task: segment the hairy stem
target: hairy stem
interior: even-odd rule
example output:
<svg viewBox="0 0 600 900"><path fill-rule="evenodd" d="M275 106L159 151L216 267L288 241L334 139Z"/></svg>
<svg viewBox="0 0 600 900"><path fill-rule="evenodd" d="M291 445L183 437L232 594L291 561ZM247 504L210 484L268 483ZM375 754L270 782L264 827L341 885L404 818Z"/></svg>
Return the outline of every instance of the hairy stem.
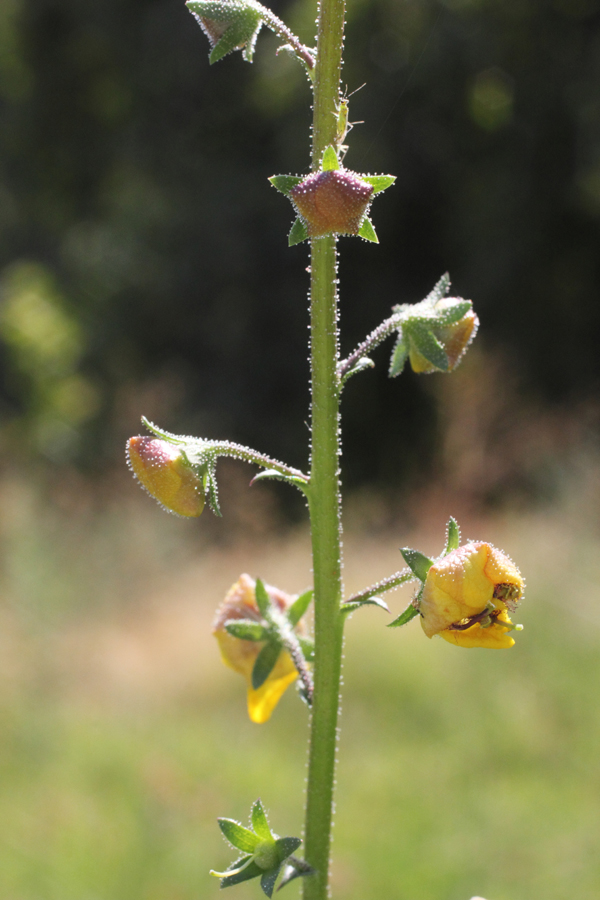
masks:
<svg viewBox="0 0 600 900"><path fill-rule="evenodd" d="M315 58L313 54L285 24L282 20L278 17L267 7L262 6L262 15L263 19L270 29L289 44L294 50L296 54L306 65L310 72L315 68Z"/></svg>
<svg viewBox="0 0 600 900"><path fill-rule="evenodd" d="M413 572L408 569L403 569L358 593L354 594L345 601L347 603L363 602L371 598L379 595L395 588L415 579Z"/></svg>
<svg viewBox="0 0 600 900"><path fill-rule="evenodd" d="M341 380L347 373L361 358L365 356L397 330L402 321L403 313L395 313L374 329L365 339L352 353L348 358L340 362L338 368L338 373Z"/></svg>
<svg viewBox="0 0 600 900"><path fill-rule="evenodd" d="M328 882L343 632L343 617L340 613L341 589L341 506L339 488L339 393L337 366L339 356L337 326L336 239L330 236L311 241L311 376L312 380L311 455L311 484L308 492L313 556L315 623L314 689L311 725L305 830L305 859L317 874L304 878L304 900L324 900L328 895ZM325 147L335 142L337 120L335 114L339 91L345 10L344 0L321 0L318 25L317 62L315 73L312 170L317 170Z"/></svg>

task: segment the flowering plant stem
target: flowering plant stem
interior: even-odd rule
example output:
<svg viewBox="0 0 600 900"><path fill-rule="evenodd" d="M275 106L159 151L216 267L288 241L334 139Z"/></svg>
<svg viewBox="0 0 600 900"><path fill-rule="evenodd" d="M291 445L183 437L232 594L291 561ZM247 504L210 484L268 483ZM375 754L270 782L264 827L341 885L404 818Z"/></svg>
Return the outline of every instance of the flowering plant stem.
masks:
<svg viewBox="0 0 600 900"><path fill-rule="evenodd" d="M313 555L315 627L314 688L312 712L305 831L305 859L317 873L304 879L304 900L324 900L328 895L329 864L344 617L340 611L342 593L341 572L341 501L339 487L340 436L339 429L338 333L336 267L336 237L329 236L311 240L311 371L312 381L311 464L309 503ZM321 0L318 27L317 61L314 88L313 147L312 167L318 170L324 149L336 142L336 114L341 66L345 12L345 0Z"/></svg>

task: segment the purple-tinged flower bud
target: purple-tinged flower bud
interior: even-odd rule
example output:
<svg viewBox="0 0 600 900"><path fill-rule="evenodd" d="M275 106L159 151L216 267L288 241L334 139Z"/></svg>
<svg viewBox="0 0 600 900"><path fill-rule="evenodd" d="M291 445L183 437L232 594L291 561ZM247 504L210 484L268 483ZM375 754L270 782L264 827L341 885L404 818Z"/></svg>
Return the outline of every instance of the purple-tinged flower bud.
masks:
<svg viewBox="0 0 600 900"><path fill-rule="evenodd" d="M288 192L299 214L306 224L309 237L313 238L333 234L357 234L366 214L374 192L373 186L362 179L357 174L345 169L335 169L312 173Z"/></svg>

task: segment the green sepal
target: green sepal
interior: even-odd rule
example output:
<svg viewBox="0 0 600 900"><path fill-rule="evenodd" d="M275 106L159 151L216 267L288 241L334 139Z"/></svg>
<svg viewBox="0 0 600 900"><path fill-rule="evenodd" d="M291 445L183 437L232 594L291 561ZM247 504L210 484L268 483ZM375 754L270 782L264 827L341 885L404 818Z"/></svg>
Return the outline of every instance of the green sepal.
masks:
<svg viewBox="0 0 600 900"><path fill-rule="evenodd" d="M187 6L199 23L212 45L209 62L213 64L234 50L241 49L243 57L246 61L251 62L257 37L263 23L259 4L249 2L245 4L238 2L234 4L217 0L189 0ZM213 22L219 29L223 29L222 35L217 37L211 33L208 22Z"/></svg>
<svg viewBox="0 0 600 900"><path fill-rule="evenodd" d="M272 839L272 835L265 812L260 799L256 800L252 807L251 816L252 827L260 839L267 840Z"/></svg>
<svg viewBox="0 0 600 900"><path fill-rule="evenodd" d="M301 877L306 877L315 874L316 870L303 860L293 857L288 860L288 862L284 868L284 872L277 890L280 890L296 878Z"/></svg>
<svg viewBox="0 0 600 900"><path fill-rule="evenodd" d="M309 590L300 595L291 605L287 611L287 618L293 629L307 611L313 596L313 590L309 588Z"/></svg>
<svg viewBox="0 0 600 900"><path fill-rule="evenodd" d="M261 888L267 897L271 898L272 896L276 881L280 871L280 866L279 866L262 874L261 881Z"/></svg>
<svg viewBox="0 0 600 900"><path fill-rule="evenodd" d="M226 818L219 818L218 823L221 830L227 841L235 848L245 853L252 854L259 842L259 838L254 832L238 823L234 820Z"/></svg>
<svg viewBox="0 0 600 900"><path fill-rule="evenodd" d="M225 622L224 627L227 632L234 637L243 640L258 642L266 640L269 635L268 630L261 624L252 620L238 619L233 619Z"/></svg>
<svg viewBox="0 0 600 900"><path fill-rule="evenodd" d="M256 690L260 688L268 678L276 664L282 648L278 642L274 641L269 641L261 650L256 659L252 672L251 680L253 689Z"/></svg>
<svg viewBox="0 0 600 900"><path fill-rule="evenodd" d="M237 49L242 49L242 55L246 61L251 62L253 57L255 41L262 23L260 16L250 15L248 20L233 22L216 44L209 55L209 61L211 65L217 62L225 56Z"/></svg>
<svg viewBox="0 0 600 900"><path fill-rule="evenodd" d="M337 153L333 146L329 145L324 151L322 159L321 168L322 171L326 171L339 170L340 165Z"/></svg>
<svg viewBox="0 0 600 900"><path fill-rule="evenodd" d="M472 308L472 300L457 299L456 302L444 301L448 304L444 309L440 311L433 317L433 321L436 327L443 327L457 322L465 316Z"/></svg>
<svg viewBox="0 0 600 900"><path fill-rule="evenodd" d="M402 626L406 624L419 614L418 609L411 603L402 613L387 626L391 628Z"/></svg>
<svg viewBox="0 0 600 900"><path fill-rule="evenodd" d="M275 843L280 865L292 854L298 849L302 842L300 838L294 837L285 837L276 839Z"/></svg>
<svg viewBox="0 0 600 900"><path fill-rule="evenodd" d="M268 620L270 611L271 602L262 580L258 578L255 585L255 597L258 608L264 618Z"/></svg>
<svg viewBox="0 0 600 900"><path fill-rule="evenodd" d="M432 290L425 299L424 302L433 305L448 294L451 284L449 273L445 272L440 278Z"/></svg>
<svg viewBox="0 0 600 900"><path fill-rule="evenodd" d="M388 375L392 378L397 377L403 370L408 357L409 349L408 344L403 335L402 331L400 330L396 344L392 353Z"/></svg>
<svg viewBox="0 0 600 900"><path fill-rule="evenodd" d="M291 247L307 239L308 239L308 230L305 222L299 217L297 217L293 224L288 237L288 246Z"/></svg>
<svg viewBox="0 0 600 900"><path fill-rule="evenodd" d="M400 551L406 563L413 573L420 581L424 582L427 576L429 570L433 564L433 560L426 556L418 550L414 550L410 548L401 548Z"/></svg>
<svg viewBox="0 0 600 900"><path fill-rule="evenodd" d="M441 371L448 371L449 365L448 358L443 346L429 328L425 327L421 323L409 321L405 327L409 335L411 341L422 356L436 368Z"/></svg>
<svg viewBox="0 0 600 900"><path fill-rule="evenodd" d="M386 175L367 175L361 174L360 178L370 184L374 189L374 195L383 191L390 187L396 180L396 176Z"/></svg>
<svg viewBox="0 0 600 900"><path fill-rule="evenodd" d="M304 657L307 662L312 662L314 659L314 651L315 645L313 639L308 637L302 637L298 636L298 643L300 644L300 648Z"/></svg>
<svg viewBox="0 0 600 900"><path fill-rule="evenodd" d="M386 602L377 596L374 596L364 600L350 601L342 604L341 609L342 614L346 614L367 605L374 605L384 610L389 613L390 611Z"/></svg>
<svg viewBox="0 0 600 900"><path fill-rule="evenodd" d="M218 485L216 477L216 459L213 458L206 467L202 475L204 492L212 512L218 517L222 517L218 497Z"/></svg>
<svg viewBox="0 0 600 900"><path fill-rule="evenodd" d="M251 862L245 869L233 875L223 877L220 882L221 889L235 885L262 875L263 871L255 862ZM250 856L245 856L232 863L229 869L237 869L250 859Z"/></svg>
<svg viewBox="0 0 600 900"><path fill-rule="evenodd" d="M141 422L148 430L156 436L163 439L168 442L174 444L185 444L194 439L188 437L174 434L161 429L144 416L141 416Z"/></svg>
<svg viewBox="0 0 600 900"><path fill-rule="evenodd" d="M283 175L274 175L267 180L280 192L286 196L289 197L291 190L304 179L302 176Z"/></svg>
<svg viewBox="0 0 600 900"><path fill-rule="evenodd" d="M376 233L373 225L371 220L366 216L361 225L357 234L364 239L371 242L380 243Z"/></svg>
<svg viewBox="0 0 600 900"><path fill-rule="evenodd" d="M361 357L344 375L339 385L342 386L354 375L368 368L375 368L375 363L368 357Z"/></svg>
<svg viewBox="0 0 600 900"><path fill-rule="evenodd" d="M456 520L452 517L449 518L446 533L446 545L444 555L446 555L450 552L457 549L460 545L460 529Z"/></svg>

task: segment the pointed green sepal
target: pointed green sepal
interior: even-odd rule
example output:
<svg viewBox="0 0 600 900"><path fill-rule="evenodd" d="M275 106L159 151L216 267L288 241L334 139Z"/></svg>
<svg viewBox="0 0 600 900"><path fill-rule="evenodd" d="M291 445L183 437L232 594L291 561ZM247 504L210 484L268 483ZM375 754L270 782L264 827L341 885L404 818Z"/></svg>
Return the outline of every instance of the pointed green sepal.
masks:
<svg viewBox="0 0 600 900"><path fill-rule="evenodd" d="M365 217L360 227L357 235L368 241L376 243L380 243L376 233L373 225L371 221L368 217Z"/></svg>
<svg viewBox="0 0 600 900"><path fill-rule="evenodd" d="M387 626L391 628L402 626L406 624L419 614L418 609L411 603L402 613Z"/></svg>
<svg viewBox="0 0 600 900"><path fill-rule="evenodd" d="M289 197L289 194L293 187L300 183L304 179L300 176L283 175L278 175L268 178L269 182L281 193Z"/></svg>
<svg viewBox="0 0 600 900"><path fill-rule="evenodd" d="M261 579L256 579L255 592L256 603L263 617L268 620L269 616L271 602L264 585Z"/></svg>
<svg viewBox="0 0 600 900"><path fill-rule="evenodd" d="M288 237L288 246L291 247L307 239L308 239L308 231L305 222L299 217L297 217L293 224Z"/></svg>
<svg viewBox="0 0 600 900"><path fill-rule="evenodd" d="M432 305L436 303L448 294L451 284L449 273L445 272L440 278L430 293L426 297L424 302L429 303Z"/></svg>
<svg viewBox="0 0 600 900"><path fill-rule="evenodd" d="M269 641L262 649L257 657L253 668L251 677L253 690L256 690L262 686L273 670L279 657L282 647L277 641Z"/></svg>
<svg viewBox="0 0 600 900"><path fill-rule="evenodd" d="M409 321L405 327L409 335L411 341L419 353L436 368L441 371L448 371L449 367L449 360L443 346L431 331L420 323Z"/></svg>
<svg viewBox="0 0 600 900"><path fill-rule="evenodd" d="M263 872L252 859L252 856L245 856L231 865L230 869L235 873L229 876L224 872L220 884L221 889L230 887L251 879L262 876ZM245 864L250 861L248 865Z"/></svg>
<svg viewBox="0 0 600 900"><path fill-rule="evenodd" d="M267 840L272 839L272 835L265 812L260 799L259 799L252 805L251 816L252 827L260 839Z"/></svg>
<svg viewBox="0 0 600 900"><path fill-rule="evenodd" d="M374 596L364 600L350 601L342 604L341 609L342 614L346 614L354 611L364 606L373 605L382 609L389 613L390 611L386 602L377 596Z"/></svg>
<svg viewBox="0 0 600 900"><path fill-rule="evenodd" d="M403 371L409 352L408 344L400 330L397 342L392 353L389 370L389 377L397 377Z"/></svg>
<svg viewBox="0 0 600 900"><path fill-rule="evenodd" d="M457 299L454 303L449 299L444 301L444 307L436 313L433 318L436 326L441 327L456 323L472 310L472 300Z"/></svg>
<svg viewBox="0 0 600 900"><path fill-rule="evenodd" d="M292 854L298 849L302 842L300 838L294 837L285 837L283 838L278 838L275 842L276 847L280 864L284 862Z"/></svg>
<svg viewBox="0 0 600 900"><path fill-rule="evenodd" d="M446 555L450 552L457 549L460 545L460 529L456 520L452 517L450 517L447 527L447 534L446 545L444 555Z"/></svg>
<svg viewBox="0 0 600 900"><path fill-rule="evenodd" d="M236 619L225 621L224 626L225 630L232 636L242 640L247 640L255 642L265 641L269 635L268 630L261 624L252 620Z"/></svg>
<svg viewBox="0 0 600 900"><path fill-rule="evenodd" d="M396 180L396 176L386 175L367 175L361 174L361 178L372 186L374 190L374 195L383 191L390 187Z"/></svg>
<svg viewBox="0 0 600 900"><path fill-rule="evenodd" d="M248 63L252 61L256 40L263 23L260 5L251 1L231 3L226 0L189 0L187 5L208 38L212 48L209 58L211 65L236 49L242 50L243 57Z"/></svg>
<svg viewBox="0 0 600 900"><path fill-rule="evenodd" d="M205 495L208 499L209 505L213 513L218 517L222 517L218 497L218 486L216 476L216 459L213 459L203 473L203 486Z"/></svg>
<svg viewBox="0 0 600 900"><path fill-rule="evenodd" d="M410 548L401 548L400 551L406 563L413 573L420 581L424 582L427 576L429 570L433 564L433 560L426 556L418 550L414 550Z"/></svg>
<svg viewBox="0 0 600 900"><path fill-rule="evenodd" d="M271 899L280 868L280 866L276 867L276 868L262 874L261 881L261 888L266 896Z"/></svg>
<svg viewBox="0 0 600 900"><path fill-rule="evenodd" d="M339 160L336 151L333 146L329 145L325 150L323 154L321 167L322 171L338 170L340 166Z"/></svg>
<svg viewBox="0 0 600 900"><path fill-rule="evenodd" d="M253 854L259 841L259 837L254 832L243 826L234 820L226 818L219 818L218 823L221 830L227 841L235 848L245 853Z"/></svg>
<svg viewBox="0 0 600 900"><path fill-rule="evenodd" d="M289 622L292 627L295 627L307 610L313 596L313 590L309 588L309 590L300 595L292 604L287 611L287 617Z"/></svg>

